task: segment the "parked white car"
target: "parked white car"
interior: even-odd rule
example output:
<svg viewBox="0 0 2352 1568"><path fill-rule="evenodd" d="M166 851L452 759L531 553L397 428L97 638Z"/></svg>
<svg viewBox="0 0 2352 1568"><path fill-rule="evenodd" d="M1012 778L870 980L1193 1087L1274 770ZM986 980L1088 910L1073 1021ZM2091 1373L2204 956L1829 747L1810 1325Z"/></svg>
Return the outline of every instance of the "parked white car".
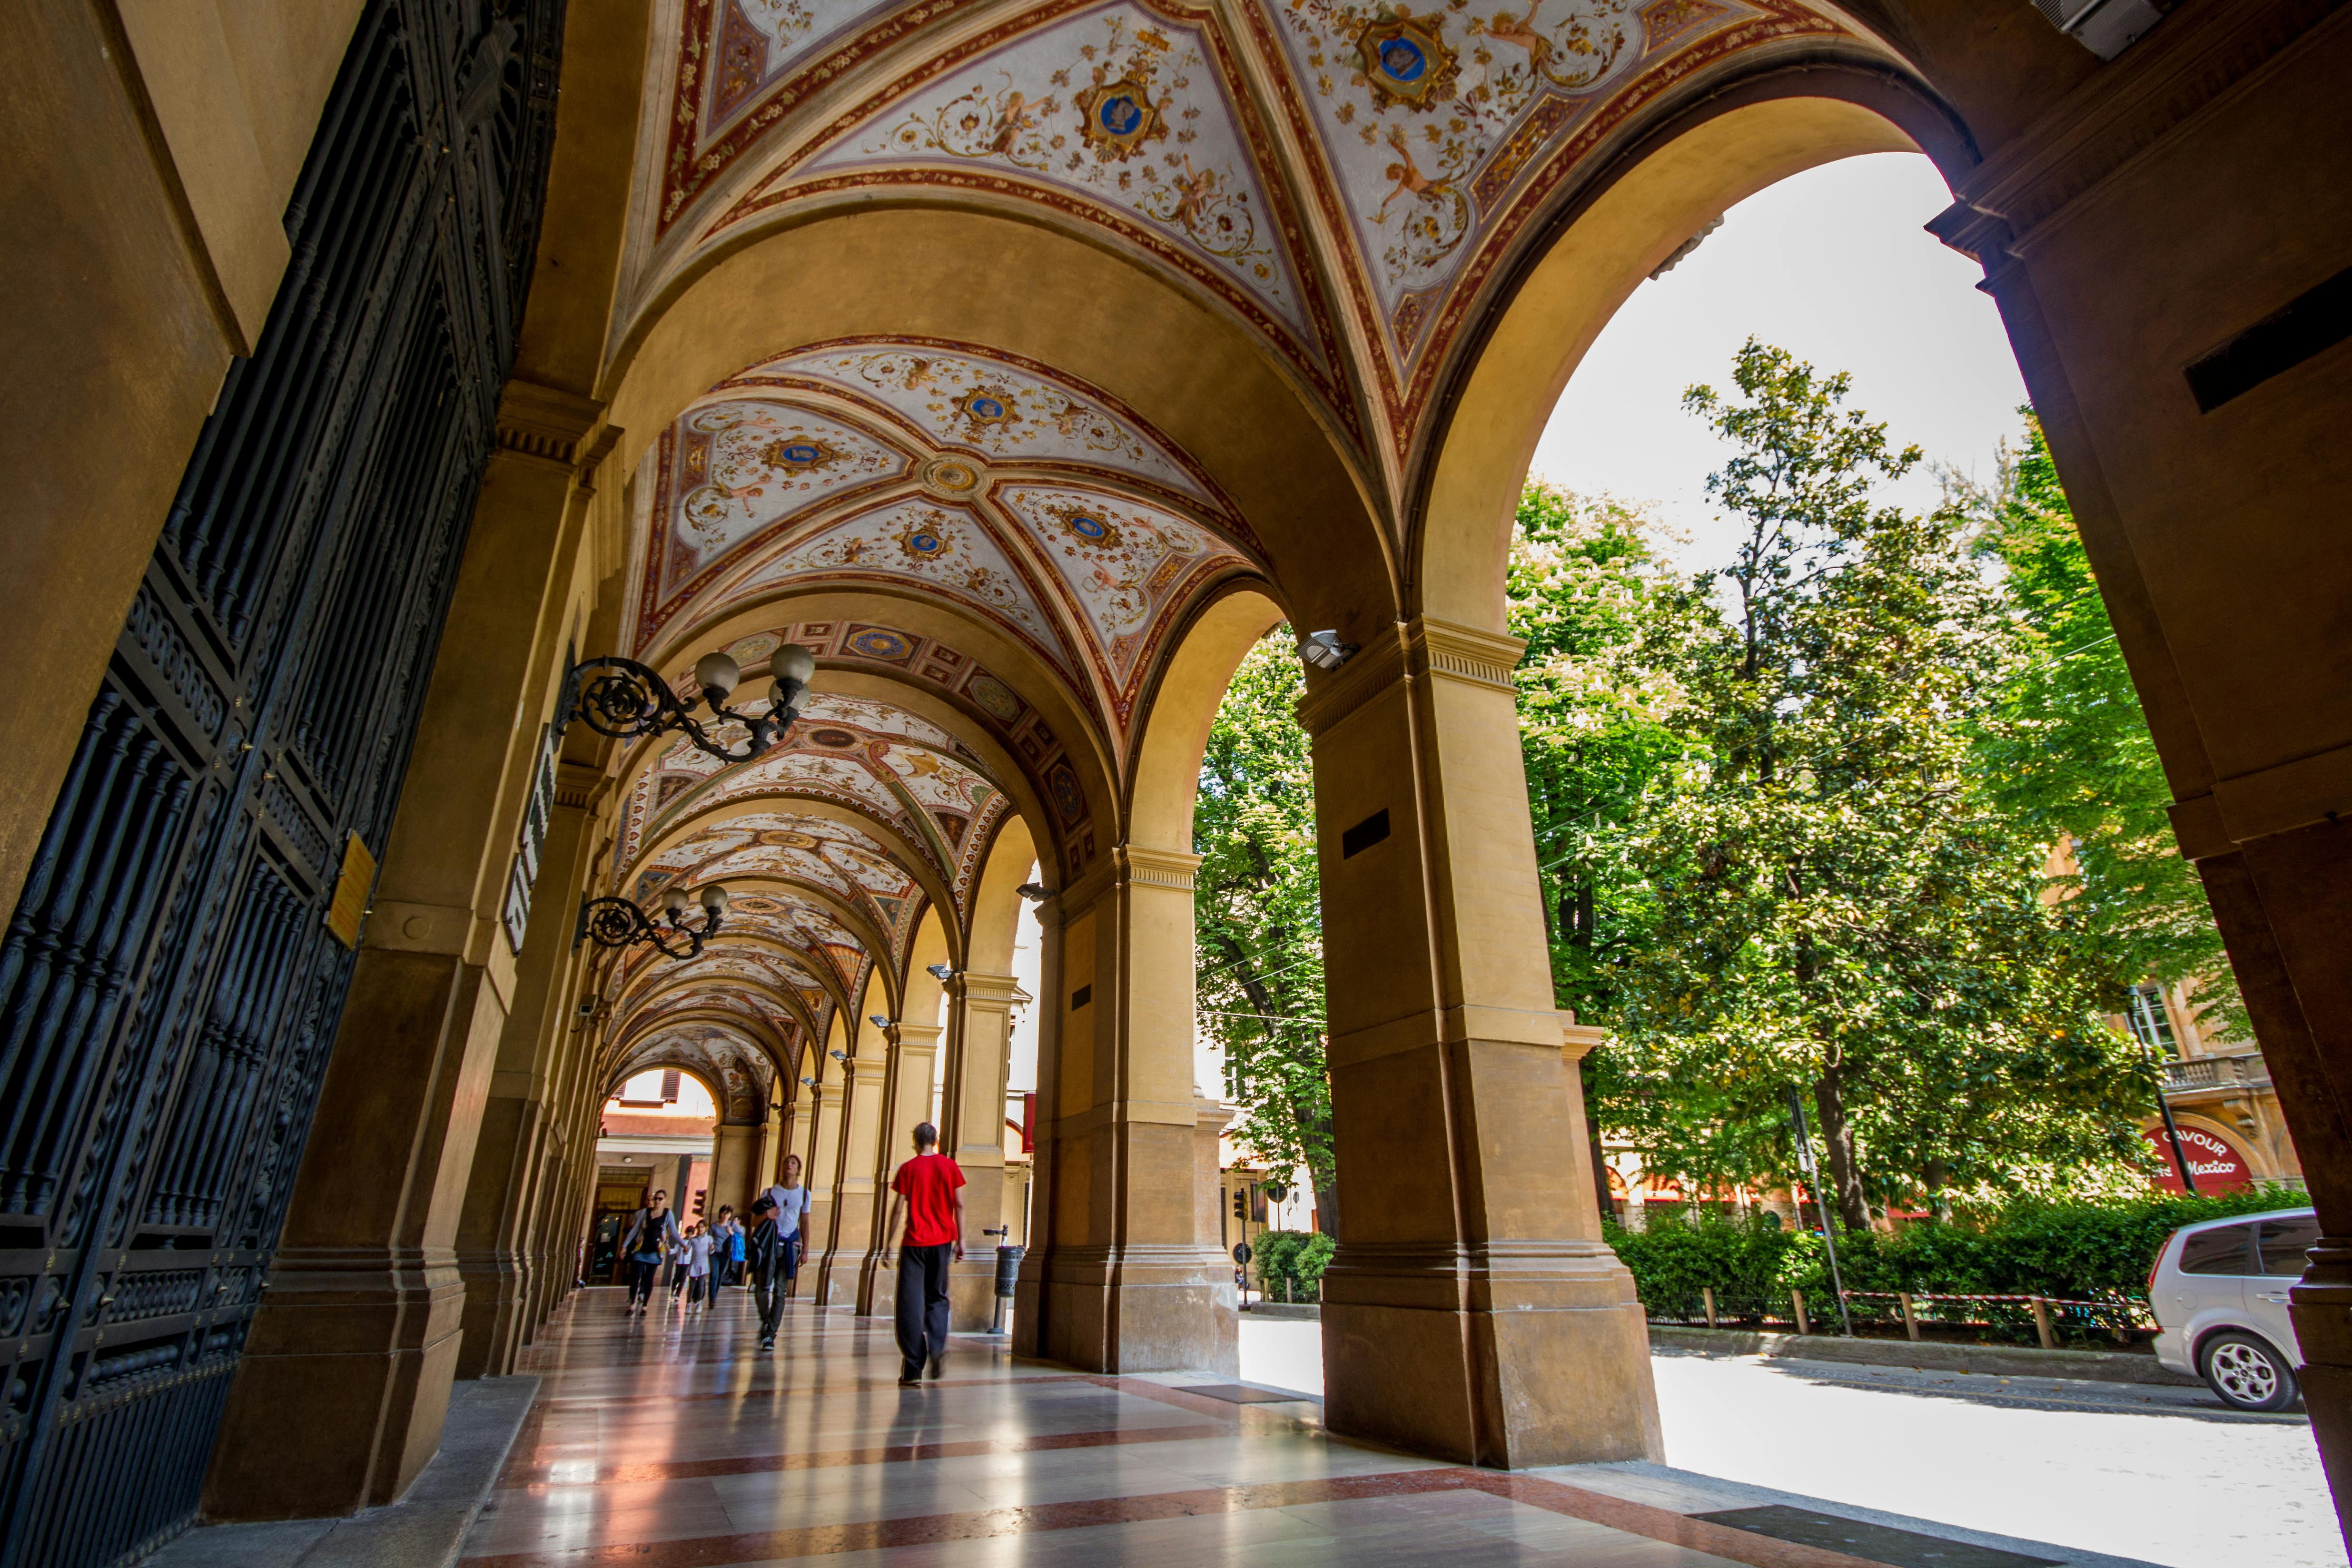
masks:
<svg viewBox="0 0 2352 1568"><path fill-rule="evenodd" d="M2201 1377L2224 1404L2246 1411L2276 1411L2291 1407L2298 1397L2299 1343L2289 1316L2289 1287L2305 1272L2306 1250L2319 1239L2315 1212L2308 1207L2239 1216L2183 1227L2166 1240L2149 1279L2149 1299L2160 1329L2153 1345L2159 1363L2170 1369Z"/></svg>

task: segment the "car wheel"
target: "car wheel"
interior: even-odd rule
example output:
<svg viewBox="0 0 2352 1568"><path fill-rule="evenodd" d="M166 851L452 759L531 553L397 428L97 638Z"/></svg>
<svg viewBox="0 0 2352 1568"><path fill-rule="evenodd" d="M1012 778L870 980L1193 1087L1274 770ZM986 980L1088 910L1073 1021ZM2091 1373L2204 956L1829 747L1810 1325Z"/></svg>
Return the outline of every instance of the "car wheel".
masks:
<svg viewBox="0 0 2352 1568"><path fill-rule="evenodd" d="M2292 1406L2299 1396L2296 1381L2287 1360L2266 1341L2249 1333L2231 1330L2210 1336L2200 1349L2200 1362L2204 1380L2220 1399L2235 1410L2263 1412L2283 1410Z"/></svg>

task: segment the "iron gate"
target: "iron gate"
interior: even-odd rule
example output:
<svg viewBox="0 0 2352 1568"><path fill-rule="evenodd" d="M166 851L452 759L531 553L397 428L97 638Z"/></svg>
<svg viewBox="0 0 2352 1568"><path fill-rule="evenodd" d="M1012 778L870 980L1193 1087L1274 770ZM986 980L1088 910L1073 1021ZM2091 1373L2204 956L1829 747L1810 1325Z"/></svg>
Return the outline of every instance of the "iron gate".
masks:
<svg viewBox="0 0 2352 1568"><path fill-rule="evenodd" d="M562 0L374 0L359 25L285 215L293 256L254 355L232 368L166 520L0 950L0 1555L6 1568L103 1568L152 1549L194 1518L226 1394L285 1212L353 962L323 923L349 836L383 853L513 346L544 193Z"/></svg>

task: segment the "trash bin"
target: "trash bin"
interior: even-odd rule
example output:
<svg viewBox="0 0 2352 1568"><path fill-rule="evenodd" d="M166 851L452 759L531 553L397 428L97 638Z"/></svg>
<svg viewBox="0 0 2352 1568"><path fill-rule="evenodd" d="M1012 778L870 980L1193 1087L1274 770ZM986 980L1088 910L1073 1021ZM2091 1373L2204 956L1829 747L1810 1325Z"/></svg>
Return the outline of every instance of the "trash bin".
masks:
<svg viewBox="0 0 2352 1568"><path fill-rule="evenodd" d="M1026 1249L1019 1245L1000 1245L996 1251L994 1282L995 1304L991 1333L1000 1334L1005 1332L1005 1322L1008 1306L1016 1294L1020 1265Z"/></svg>

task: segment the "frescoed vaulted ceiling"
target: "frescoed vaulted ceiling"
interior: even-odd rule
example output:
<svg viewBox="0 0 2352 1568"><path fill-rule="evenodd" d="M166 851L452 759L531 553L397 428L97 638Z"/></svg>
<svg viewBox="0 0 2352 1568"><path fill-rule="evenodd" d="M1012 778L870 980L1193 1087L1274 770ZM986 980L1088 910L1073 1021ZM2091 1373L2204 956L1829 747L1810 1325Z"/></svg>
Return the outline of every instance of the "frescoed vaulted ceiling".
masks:
<svg viewBox="0 0 2352 1568"><path fill-rule="evenodd" d="M609 872L614 889L653 908L667 891L727 885L736 913L698 957L631 954L604 978L628 1040L719 1016L803 1047L902 997L926 917L961 941L998 830L1017 812L1047 882L1081 876L1118 842L1160 677L1186 634L1229 591L1255 590L1266 608L1301 606L1308 519L1358 505L1385 538L1363 553L1402 595L1424 459L1480 321L1570 198L1577 176L1738 73L1839 49L1875 65L1894 53L1810 0L654 0L633 204L610 305L606 371L656 383L630 402L626 490L605 509L629 594L614 642L694 703L696 659L725 651L749 676L787 641L814 653L818 673L785 738L761 757L729 763L681 740L625 754ZM992 309L1027 277L991 243L1027 257L1113 258L1026 314ZM881 258L800 300L792 291L835 217L882 237L830 252ZM942 291L896 324L889 236L906 235ZM1118 309L1146 298L1159 352L1122 358ZM992 330L1034 352L1086 360L1087 377L975 338ZM1334 615L1363 614L1362 578L1335 576ZM716 722L714 739L740 746L743 726ZM970 257L939 235L978 237Z"/></svg>
<svg viewBox="0 0 2352 1568"><path fill-rule="evenodd" d="M792 1069L792 1061L778 1062L738 1029L705 1021L651 1025L625 1041L612 1071L615 1085L651 1067L676 1067L694 1072L713 1090L719 1112L728 1120L741 1123L759 1119L779 1073Z"/></svg>
<svg viewBox="0 0 2352 1568"><path fill-rule="evenodd" d="M1580 162L1648 105L1737 57L1832 38L1862 46L1832 8L1794 0L1244 0L1217 7L1165 0L680 0L668 35L675 62L651 78L645 121L664 142L656 187L648 190L635 296L647 298L700 253L795 209L855 193L954 191L1028 204L1148 255L1249 325L1350 424L1359 395L1381 428L1367 439L1404 451L1425 418L1437 365L1511 241Z"/></svg>

